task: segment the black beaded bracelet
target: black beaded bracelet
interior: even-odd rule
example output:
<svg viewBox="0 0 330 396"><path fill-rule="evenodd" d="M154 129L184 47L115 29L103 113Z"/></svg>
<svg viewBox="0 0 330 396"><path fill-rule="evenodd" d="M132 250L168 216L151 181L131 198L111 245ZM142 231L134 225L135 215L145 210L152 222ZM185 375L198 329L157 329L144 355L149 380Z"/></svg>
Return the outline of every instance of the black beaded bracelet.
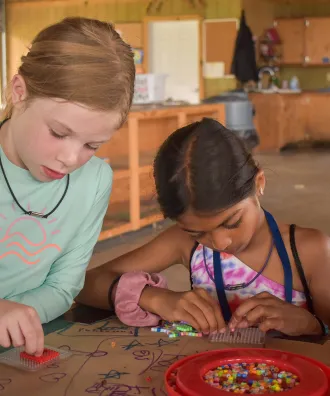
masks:
<svg viewBox="0 0 330 396"><path fill-rule="evenodd" d="M121 277L121 275L116 278L115 279L111 284L108 291L108 301L110 309L114 309L114 305L112 299L112 293L114 288L119 281Z"/></svg>

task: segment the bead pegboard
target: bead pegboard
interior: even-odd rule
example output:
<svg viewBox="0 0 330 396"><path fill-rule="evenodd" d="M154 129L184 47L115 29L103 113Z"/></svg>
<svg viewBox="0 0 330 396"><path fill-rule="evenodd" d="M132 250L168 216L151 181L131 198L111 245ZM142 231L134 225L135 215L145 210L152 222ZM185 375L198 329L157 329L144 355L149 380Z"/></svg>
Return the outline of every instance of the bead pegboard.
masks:
<svg viewBox="0 0 330 396"><path fill-rule="evenodd" d="M265 338L266 334L257 328L252 328L237 329L234 331L227 329L225 333L213 333L209 335L209 342L220 342L233 344L237 343L238 344L252 344L256 345L260 344L261 345L265 344Z"/></svg>
<svg viewBox="0 0 330 396"><path fill-rule="evenodd" d="M36 371L43 368L48 365L57 361L69 358L72 354L71 352L53 347L45 345L43 355L39 357L29 355L24 351L24 347L13 348L7 351L0 354L0 364L4 364L16 367L24 370L31 371Z"/></svg>

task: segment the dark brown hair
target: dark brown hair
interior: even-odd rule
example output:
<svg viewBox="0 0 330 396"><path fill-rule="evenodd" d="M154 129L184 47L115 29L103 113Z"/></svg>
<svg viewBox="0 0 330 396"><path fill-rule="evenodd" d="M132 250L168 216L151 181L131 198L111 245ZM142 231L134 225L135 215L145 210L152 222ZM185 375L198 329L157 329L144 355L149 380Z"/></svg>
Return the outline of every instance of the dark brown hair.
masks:
<svg viewBox="0 0 330 396"><path fill-rule="evenodd" d="M205 118L200 121L186 126L177 130L161 145L154 162L154 175L158 201L165 217L176 220L190 208L198 214L210 215L232 206L251 195L255 192L255 178L259 169L251 154L246 149L242 140L216 120Z"/></svg>

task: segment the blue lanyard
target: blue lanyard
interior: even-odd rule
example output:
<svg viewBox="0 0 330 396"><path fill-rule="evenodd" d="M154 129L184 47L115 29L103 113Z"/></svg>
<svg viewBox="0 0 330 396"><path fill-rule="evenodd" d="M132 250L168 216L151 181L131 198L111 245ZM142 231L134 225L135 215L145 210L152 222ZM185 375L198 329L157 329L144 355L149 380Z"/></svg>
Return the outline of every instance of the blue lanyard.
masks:
<svg viewBox="0 0 330 396"><path fill-rule="evenodd" d="M291 304L292 300L293 282L292 275L292 271L289 258L281 235L277 224L273 216L268 212L264 211L267 222L273 237L274 243L282 264L284 276L285 301ZM221 257L219 252L213 250L213 255L214 277L217 294L218 298L221 308L224 320L227 322L229 321L232 315L231 311L226 295L222 271L221 264Z"/></svg>

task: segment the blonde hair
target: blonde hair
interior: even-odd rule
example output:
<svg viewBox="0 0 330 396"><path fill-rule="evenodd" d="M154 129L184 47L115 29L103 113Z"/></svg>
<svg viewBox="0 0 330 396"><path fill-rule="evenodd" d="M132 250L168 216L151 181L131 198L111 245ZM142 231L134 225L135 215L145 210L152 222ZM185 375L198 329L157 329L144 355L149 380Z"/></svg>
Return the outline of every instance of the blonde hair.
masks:
<svg viewBox="0 0 330 396"><path fill-rule="evenodd" d="M125 121L131 105L134 90L135 68L133 54L129 45L124 42L114 28L112 24L93 19L78 17L71 17L63 20L42 30L34 39L27 55L22 57L22 63L17 72L23 77L27 88L27 101L37 98L59 98L67 101L80 103L98 111L119 111L121 115L120 125ZM7 90L7 103L4 111L6 119L11 117L13 109L9 86Z"/></svg>

